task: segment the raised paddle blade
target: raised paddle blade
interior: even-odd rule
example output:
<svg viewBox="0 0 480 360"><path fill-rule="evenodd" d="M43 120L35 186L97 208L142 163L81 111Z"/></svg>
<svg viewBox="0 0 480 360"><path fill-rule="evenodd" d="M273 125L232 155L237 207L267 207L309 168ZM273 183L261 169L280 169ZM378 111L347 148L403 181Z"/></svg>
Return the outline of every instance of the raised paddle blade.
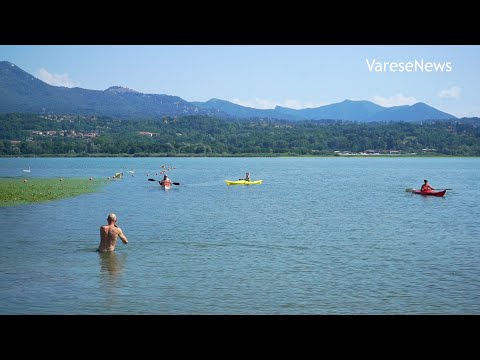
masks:
<svg viewBox="0 0 480 360"><path fill-rule="evenodd" d="M159 181L151 178L150 178L146 180L151 181Z"/></svg>
<svg viewBox="0 0 480 360"><path fill-rule="evenodd" d="M178 182L172 182L172 184L176 185L180 185L180 183Z"/></svg>

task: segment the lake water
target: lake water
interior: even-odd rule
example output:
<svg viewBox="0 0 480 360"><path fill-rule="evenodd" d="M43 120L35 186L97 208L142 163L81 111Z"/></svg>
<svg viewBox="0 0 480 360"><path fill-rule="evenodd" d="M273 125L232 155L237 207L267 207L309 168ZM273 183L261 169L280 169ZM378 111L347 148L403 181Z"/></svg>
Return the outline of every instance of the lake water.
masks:
<svg viewBox="0 0 480 360"><path fill-rule="evenodd" d="M100 192L47 203L0 208L0 314L480 314L480 158L74 158L0 159L0 177L85 177L106 178L119 171L124 172L124 179L107 183ZM117 214L120 226L129 239L128 246L118 241L115 253L103 254L95 252L99 242L99 229L111 211ZM444 198L425 197L405 192L405 188L418 188L426 178L434 188L452 188ZM157 182L148 182L147 178L159 178L162 163L177 168L168 172L171 179L181 184L168 191L161 190ZM245 186L227 186L223 180L242 178L248 170L254 180L263 178L263 185ZM31 173L22 172L30 166ZM127 170L135 170L134 177Z"/></svg>

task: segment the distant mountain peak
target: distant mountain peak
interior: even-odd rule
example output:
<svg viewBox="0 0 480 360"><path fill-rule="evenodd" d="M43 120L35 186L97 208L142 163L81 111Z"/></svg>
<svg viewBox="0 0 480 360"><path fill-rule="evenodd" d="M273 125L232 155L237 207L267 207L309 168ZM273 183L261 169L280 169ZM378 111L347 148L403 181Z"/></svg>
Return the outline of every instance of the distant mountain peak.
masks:
<svg viewBox="0 0 480 360"><path fill-rule="evenodd" d="M216 98L212 98L205 103L207 103L211 104L218 103L228 103L228 101Z"/></svg>
<svg viewBox="0 0 480 360"><path fill-rule="evenodd" d="M8 61L0 61L0 67L9 66L16 66L16 65Z"/></svg>
<svg viewBox="0 0 480 360"><path fill-rule="evenodd" d="M336 104L361 104L372 103L371 101L365 100L358 100L346 99L341 102Z"/></svg>
<svg viewBox="0 0 480 360"><path fill-rule="evenodd" d="M293 109L277 105L274 109L257 109L243 106L219 99L211 99L204 103L196 103L196 105L213 110L220 110L230 115L237 117L257 117L302 120L321 120L323 119L368 122L373 121L415 121L433 119L448 119L455 118L454 116L440 111L426 104L420 102L414 105L407 105L392 107L384 107L367 100L356 100L346 99L341 102L322 106L315 108L297 109Z"/></svg>
<svg viewBox="0 0 480 360"><path fill-rule="evenodd" d="M18 83L25 82L31 82L44 85L48 85L46 83L30 74L26 72L14 64L8 61L0 61L0 83L5 82L12 80Z"/></svg>
<svg viewBox="0 0 480 360"><path fill-rule="evenodd" d="M26 74L31 77L33 75L31 75L20 68L14 64L8 61L0 61L0 70L15 71L17 72Z"/></svg>
<svg viewBox="0 0 480 360"><path fill-rule="evenodd" d="M432 107L422 102L418 102L410 106L417 107Z"/></svg>
<svg viewBox="0 0 480 360"><path fill-rule="evenodd" d="M139 92L132 89L126 87L116 86L112 86L105 90L105 92L120 94L131 93L139 93Z"/></svg>

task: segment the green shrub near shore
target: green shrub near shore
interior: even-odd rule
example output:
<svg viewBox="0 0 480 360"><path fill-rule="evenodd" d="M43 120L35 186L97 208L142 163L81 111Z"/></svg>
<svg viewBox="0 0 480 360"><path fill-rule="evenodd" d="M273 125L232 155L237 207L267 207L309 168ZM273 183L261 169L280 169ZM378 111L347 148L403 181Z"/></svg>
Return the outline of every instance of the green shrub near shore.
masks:
<svg viewBox="0 0 480 360"><path fill-rule="evenodd" d="M45 178L31 178L27 179L21 178L0 178L0 206L9 206L34 203L61 199L98 191L101 185L105 184L105 180L101 179L95 179L57 178L43 179Z"/></svg>

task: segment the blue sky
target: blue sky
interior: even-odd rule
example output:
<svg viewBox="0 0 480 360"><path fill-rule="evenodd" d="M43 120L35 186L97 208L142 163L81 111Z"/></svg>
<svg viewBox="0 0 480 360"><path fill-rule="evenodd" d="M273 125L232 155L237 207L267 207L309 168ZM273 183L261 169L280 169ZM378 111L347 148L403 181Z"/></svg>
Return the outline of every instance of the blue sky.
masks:
<svg viewBox="0 0 480 360"><path fill-rule="evenodd" d="M180 45L176 46L152 45L111 46L101 45L22 46L2 45L0 49L0 60L10 61L27 72L52 85L102 90L114 85L123 86L144 93L176 95L188 101L204 101L217 98L256 108L272 108L277 105L295 108L315 107L340 102L346 99L371 101L383 106L409 105L418 102L422 102L458 117L480 115L480 46L444 45L374 45L221 45ZM426 71L426 67L400 71L409 62L421 64L429 63L443 64L443 71ZM387 71L377 71L379 66ZM396 63L393 67L385 62Z"/></svg>

